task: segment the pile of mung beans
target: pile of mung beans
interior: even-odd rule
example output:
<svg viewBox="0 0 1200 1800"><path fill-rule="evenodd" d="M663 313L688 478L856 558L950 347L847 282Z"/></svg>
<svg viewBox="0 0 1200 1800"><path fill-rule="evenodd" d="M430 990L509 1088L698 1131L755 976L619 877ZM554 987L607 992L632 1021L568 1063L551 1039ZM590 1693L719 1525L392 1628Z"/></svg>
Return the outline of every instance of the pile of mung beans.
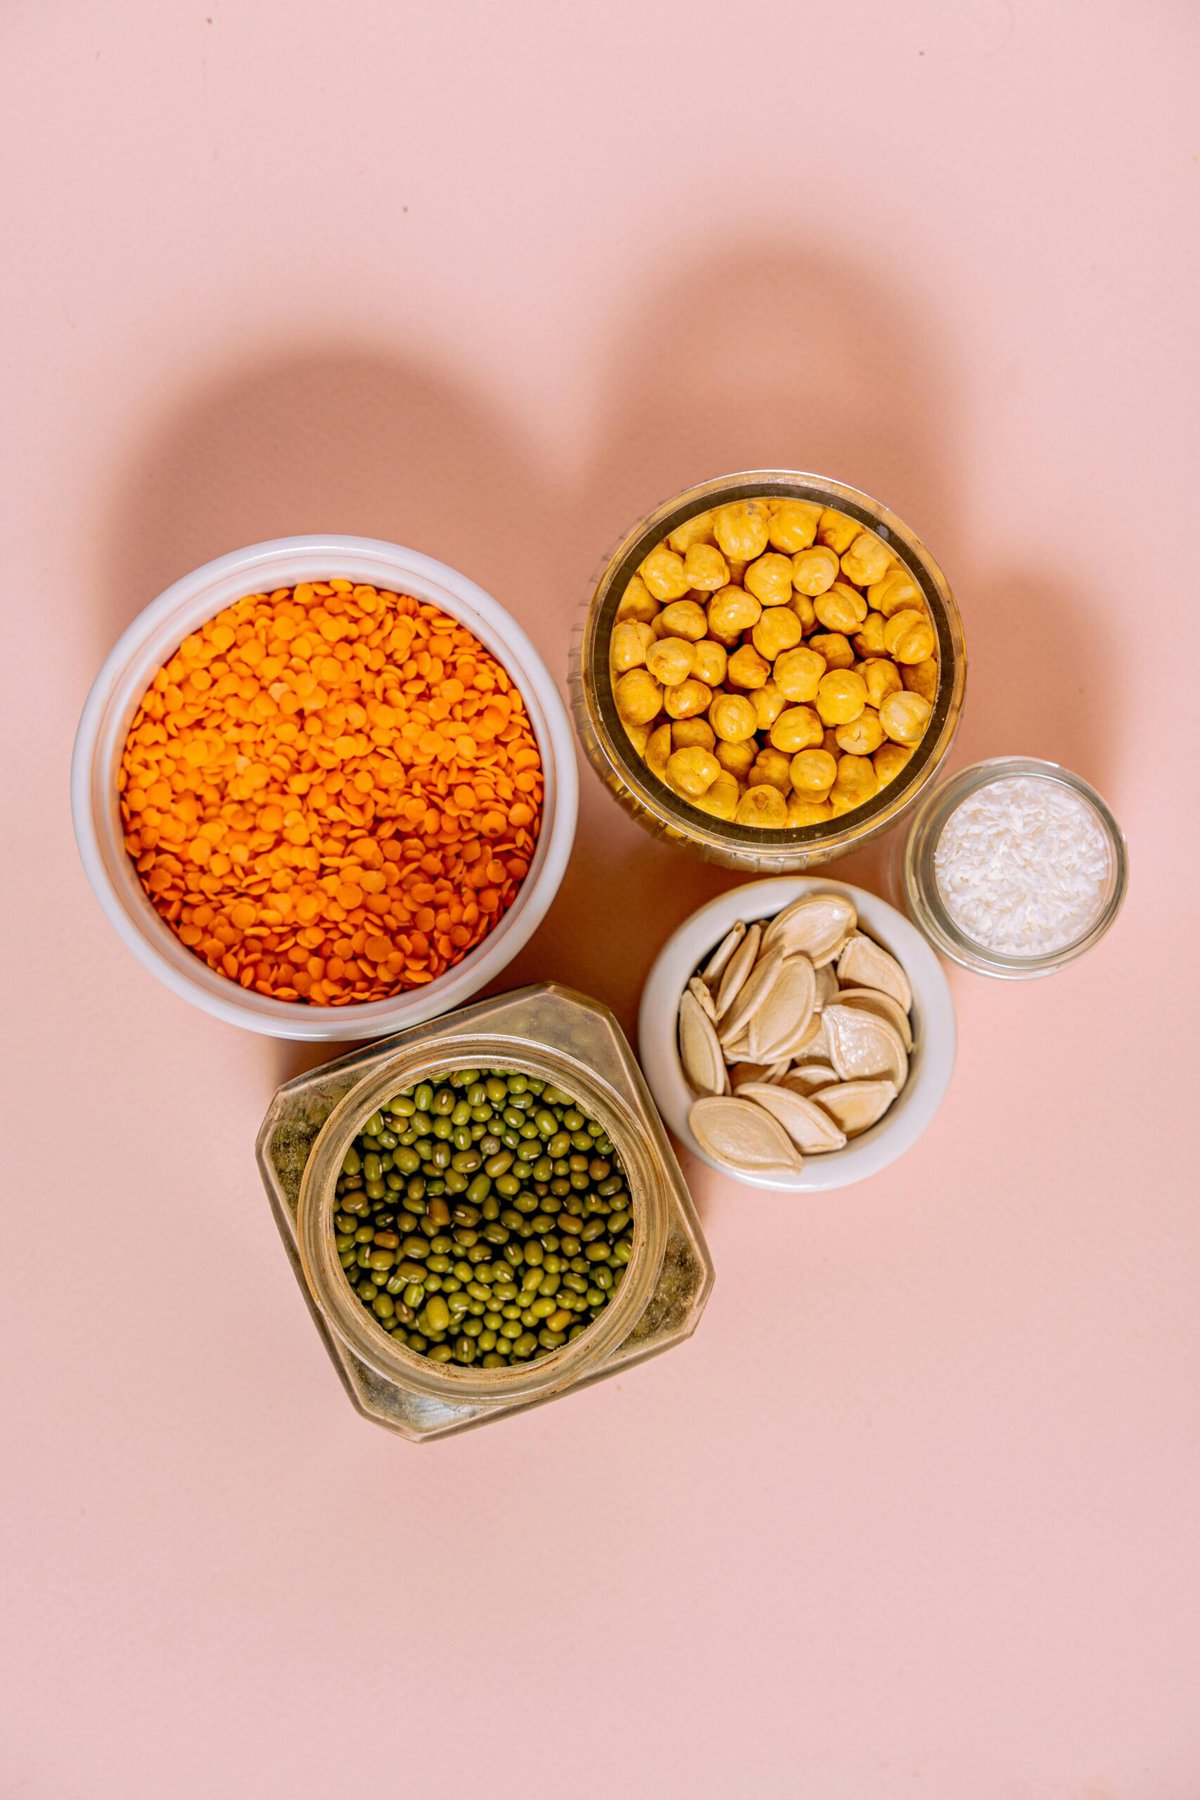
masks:
<svg viewBox="0 0 1200 1800"><path fill-rule="evenodd" d="M360 1302L396 1341L435 1362L496 1368L532 1361L576 1337L601 1313L621 1284L632 1249L633 1213L628 1183L612 1141L569 1093L520 1071L464 1069L415 1084L395 1095L369 1118L344 1159L335 1198L334 1225L339 1261Z"/></svg>

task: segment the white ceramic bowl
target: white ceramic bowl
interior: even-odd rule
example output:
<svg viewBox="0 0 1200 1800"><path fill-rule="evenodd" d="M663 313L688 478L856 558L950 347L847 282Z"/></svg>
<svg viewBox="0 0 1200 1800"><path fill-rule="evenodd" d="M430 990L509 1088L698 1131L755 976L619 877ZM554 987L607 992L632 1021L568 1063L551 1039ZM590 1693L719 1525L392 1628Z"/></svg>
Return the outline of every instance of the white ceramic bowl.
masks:
<svg viewBox="0 0 1200 1800"><path fill-rule="evenodd" d="M212 561L173 584L138 616L112 649L85 702L75 742L71 780L73 823L86 875L107 917L133 954L173 991L215 1017L267 1035L307 1041L366 1039L404 1029L460 1005L501 972L531 936L549 908L565 871L575 831L578 791L572 731L555 683L528 637L498 602L458 571L421 553L378 540L332 535L280 539L248 547ZM126 736L141 696L157 671L188 633L245 594L339 576L397 590L434 604L464 623L505 666L523 696L543 761L544 797L540 836L528 874L510 908L492 932L445 974L425 986L380 1001L329 1008L276 1000L242 989L191 953L153 909L124 848L115 781Z"/></svg>
<svg viewBox="0 0 1200 1800"><path fill-rule="evenodd" d="M684 988L735 922L769 918L804 894L830 892L844 895L855 905L862 928L903 965L913 989L914 1047L907 1084L882 1120L838 1151L804 1158L802 1169L789 1179L740 1176L749 1185L785 1191L812 1192L843 1187L875 1174L900 1157L928 1127L946 1093L955 1061L956 1023L949 987L937 957L916 928L888 903L861 888L819 877L783 877L750 882L725 892L694 913L669 939L653 966L643 992L639 1016L639 1057L659 1109L673 1133L688 1150L725 1174L732 1173L701 1150L688 1127L688 1115L693 1099L678 1053L677 1016Z"/></svg>

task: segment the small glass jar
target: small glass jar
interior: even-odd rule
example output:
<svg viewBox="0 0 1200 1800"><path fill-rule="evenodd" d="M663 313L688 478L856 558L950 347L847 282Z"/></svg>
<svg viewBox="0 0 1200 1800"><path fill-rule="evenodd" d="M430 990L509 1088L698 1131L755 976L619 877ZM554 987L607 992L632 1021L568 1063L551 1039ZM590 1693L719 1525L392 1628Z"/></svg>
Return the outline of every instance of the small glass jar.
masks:
<svg viewBox="0 0 1200 1800"><path fill-rule="evenodd" d="M492 998L330 1063L279 1088L264 1121L257 1145L259 1166L283 1240L321 1334L354 1404L367 1417L416 1441L448 1435L542 1402L626 1368L685 1340L695 1328L712 1287L712 1264L681 1172L634 1056L613 1015L596 1002L551 983ZM455 1069L491 1066L531 1074L563 1088L605 1129L623 1164L635 1213L632 1248L624 1279L607 1306L580 1336L526 1363L498 1369L432 1362L397 1342L359 1301L337 1261L333 1219L336 1184L347 1151L378 1105L397 1091Z"/></svg>
<svg viewBox="0 0 1200 1800"><path fill-rule="evenodd" d="M895 859L902 902L911 919L921 928L937 950L965 968L1004 979L1030 978L1054 973L1095 945L1109 928L1122 905L1128 882L1128 857L1124 837L1108 806L1088 783L1056 763L1035 758L1002 757L971 765L926 796ZM1087 804L1108 843L1108 864L1105 885L1092 920L1082 934L1054 950L1034 955L1011 954L983 945L968 936L950 915L940 889L935 861L941 835L951 816L963 802L995 782L1020 776L1059 785Z"/></svg>
<svg viewBox="0 0 1200 1800"><path fill-rule="evenodd" d="M896 515L866 494L825 477L791 471L751 471L721 477L685 490L646 515L626 536L605 563L593 591L572 660L572 705L577 728L588 759L626 810L651 832L699 850L707 859L756 873L781 874L824 864L877 837L910 812L948 754L959 723L965 691L966 657L960 616L945 576L921 541ZM655 776L631 743L617 713L609 670L609 644L621 596L645 557L667 535L696 514L733 501L759 497L787 497L837 509L881 536L919 587L937 635L939 684L926 731L903 770L873 797L836 818L809 826L767 829L720 821L691 805Z"/></svg>

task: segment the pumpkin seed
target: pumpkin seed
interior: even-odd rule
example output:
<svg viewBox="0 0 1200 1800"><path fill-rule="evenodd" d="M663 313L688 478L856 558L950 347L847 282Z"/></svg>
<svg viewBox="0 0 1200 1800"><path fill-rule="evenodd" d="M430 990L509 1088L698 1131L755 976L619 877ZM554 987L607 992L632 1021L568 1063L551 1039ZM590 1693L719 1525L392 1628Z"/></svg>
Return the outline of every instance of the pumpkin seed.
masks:
<svg viewBox="0 0 1200 1800"><path fill-rule="evenodd" d="M907 1013L890 994L881 989L865 988L845 988L838 991L837 1000L839 1004L859 1007L880 1017L892 1025L900 1036L906 1052L910 1054L914 1045L910 1021Z"/></svg>
<svg viewBox="0 0 1200 1800"><path fill-rule="evenodd" d="M723 1043L735 1039L748 1028L756 1009L766 998L784 962L784 953L782 948L762 953L740 986L727 1010L722 1013L720 1023L720 1035ZM767 1056L755 1060L774 1060Z"/></svg>
<svg viewBox="0 0 1200 1800"><path fill-rule="evenodd" d="M707 982L698 976L693 976L688 983L688 992L695 998L701 1009L712 1023L716 1023L716 1006L712 991Z"/></svg>
<svg viewBox="0 0 1200 1800"><path fill-rule="evenodd" d="M733 926L719 945L701 972L701 977L711 988L715 989L730 959L746 934L747 928L744 922L738 921Z"/></svg>
<svg viewBox="0 0 1200 1800"><path fill-rule="evenodd" d="M764 939L764 948L782 944L789 954L804 953L817 967L835 959L857 925L857 915L853 904L842 896L831 894L805 895L784 909L771 921Z"/></svg>
<svg viewBox="0 0 1200 1800"><path fill-rule="evenodd" d="M678 1025L681 1065L696 1096L688 1119L697 1143L715 1161L736 1172L784 1177L801 1167L801 1154L831 1154L881 1119L907 1079L913 1043L910 982L898 961L859 928L855 908L843 895L808 894L769 920L732 926L681 997Z"/></svg>
<svg viewBox="0 0 1200 1800"><path fill-rule="evenodd" d="M898 961L863 933L857 931L846 944L839 957L837 969L839 982L844 985L874 988L891 995L906 1012L911 1011L912 995L910 983Z"/></svg>
<svg viewBox="0 0 1200 1800"><path fill-rule="evenodd" d="M805 1097L828 1085L838 1083L840 1078L835 1070L828 1066L817 1063L793 1067L783 1078L781 1085Z"/></svg>
<svg viewBox="0 0 1200 1800"><path fill-rule="evenodd" d="M786 1175L795 1174L801 1167L801 1157L778 1121L758 1105L739 1097L711 1097L697 1100L689 1113L689 1125L701 1149L735 1172Z"/></svg>
<svg viewBox="0 0 1200 1800"><path fill-rule="evenodd" d="M685 1073L694 1091L700 1094L720 1095L728 1091L728 1079L725 1058L713 1024L690 990L682 998L679 1014L679 1039L680 1053Z"/></svg>
<svg viewBox="0 0 1200 1800"><path fill-rule="evenodd" d="M892 1081L898 1092L907 1077L908 1060L899 1033L886 1021L859 1008L836 1004L826 1009L822 1017L830 1048L830 1060L844 1081L884 1077Z"/></svg>
<svg viewBox="0 0 1200 1800"><path fill-rule="evenodd" d="M898 1093L895 1085L889 1080L862 1080L823 1086L814 1096L815 1103L828 1112L849 1138L859 1135L877 1122L889 1108Z"/></svg>
<svg viewBox="0 0 1200 1800"><path fill-rule="evenodd" d="M791 1057L807 1040L815 1013L816 982L813 966L806 955L788 956L773 970L762 998L750 1018L751 1055L753 1060L768 1063ZM771 953L767 951L759 967L764 968L769 962ZM745 992L749 991L751 983L747 982Z"/></svg>
<svg viewBox="0 0 1200 1800"><path fill-rule="evenodd" d="M720 980L716 995L717 1013L719 1020L724 1018L741 987L755 965L762 937L762 926L757 922L746 929L730 956Z"/></svg>
<svg viewBox="0 0 1200 1800"><path fill-rule="evenodd" d="M812 1100L786 1087L767 1084L750 1084L741 1090L742 1096L761 1106L779 1122L797 1147L806 1154L826 1153L844 1147L847 1137L831 1116Z"/></svg>

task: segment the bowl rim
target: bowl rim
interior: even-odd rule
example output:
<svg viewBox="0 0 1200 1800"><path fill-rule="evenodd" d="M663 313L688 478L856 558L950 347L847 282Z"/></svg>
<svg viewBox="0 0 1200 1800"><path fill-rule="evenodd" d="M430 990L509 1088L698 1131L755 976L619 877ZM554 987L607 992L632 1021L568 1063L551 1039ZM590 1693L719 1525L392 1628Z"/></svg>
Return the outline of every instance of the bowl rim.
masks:
<svg viewBox="0 0 1200 1800"><path fill-rule="evenodd" d="M573 736L565 704L544 660L525 631L494 597L461 572L429 555L385 540L340 534L310 534L267 540L213 558L173 582L133 619L106 656L82 708L72 754L70 785L72 819L83 869L108 921L141 964L178 995L217 1019L267 1035L299 1041L324 1042L389 1035L460 1005L501 972L531 937L556 895L569 859L577 822L578 782ZM151 906L118 839L114 848L115 789L110 777L134 711L152 675L188 632L246 593L338 574L409 591L461 619L505 666L526 703L542 758L545 789L540 835L531 866L512 904L494 930L447 972L426 985L377 1001L317 1009L248 992L195 957Z"/></svg>
<svg viewBox="0 0 1200 1800"><path fill-rule="evenodd" d="M942 964L918 929L884 898L854 885L817 875L783 876L754 880L724 891L686 918L663 946L648 975L639 1009L638 1046L644 1072L665 1122L685 1149L726 1178L774 1192L813 1193L840 1189L879 1173L911 1148L932 1122L949 1086L955 1062L957 1031L953 1000ZM804 894L835 892L853 901L865 930L903 964L913 989L917 1042L905 1090L882 1120L838 1151L805 1157L800 1172L788 1180L736 1173L701 1150L686 1121L692 1098L678 1053L676 1027L679 1003L688 979L736 921L768 918Z"/></svg>

